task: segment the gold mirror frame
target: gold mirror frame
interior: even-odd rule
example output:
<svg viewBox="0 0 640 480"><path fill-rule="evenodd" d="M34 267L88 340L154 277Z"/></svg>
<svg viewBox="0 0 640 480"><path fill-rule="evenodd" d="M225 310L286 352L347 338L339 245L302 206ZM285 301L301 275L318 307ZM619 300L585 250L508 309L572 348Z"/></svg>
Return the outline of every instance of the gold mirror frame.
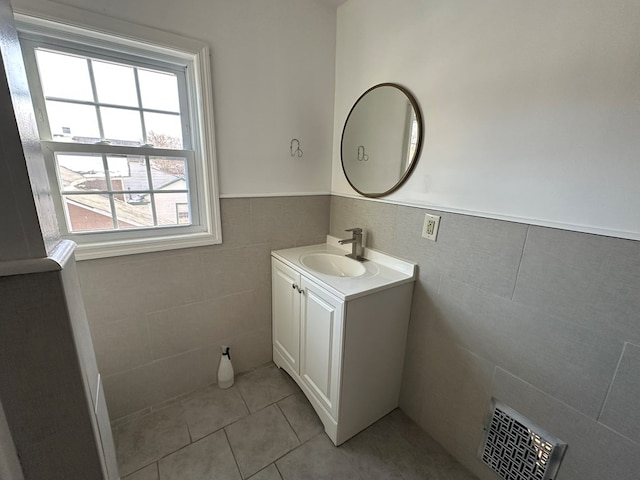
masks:
<svg viewBox="0 0 640 480"><path fill-rule="evenodd" d="M389 194L395 191L404 183L414 170L422 148L423 138L423 118L418 103L412 94L405 88L400 85L393 83L382 83L374 86L365 91L357 100L352 107L348 115L343 128L341 139L341 163L343 171L347 180L353 189L363 196L373 198L381 197ZM348 174L345 159L345 134L350 126L349 121L354 121L354 113L359 105L363 105L363 100L368 96L369 101L371 101L371 96L377 90L384 87L390 87L398 90L405 96L412 109L412 112L417 123L417 141L411 157L408 161L404 170L399 176L398 180L389 187L380 192L364 191L363 185L357 185L358 180ZM360 144L357 148L356 154L359 161L368 161L368 155L364 146ZM407 141L406 137L411 135L411 132L406 132L406 125L402 126L405 133L405 141ZM400 157L399 166L401 166L402 160ZM385 111L380 113L384 115Z"/></svg>

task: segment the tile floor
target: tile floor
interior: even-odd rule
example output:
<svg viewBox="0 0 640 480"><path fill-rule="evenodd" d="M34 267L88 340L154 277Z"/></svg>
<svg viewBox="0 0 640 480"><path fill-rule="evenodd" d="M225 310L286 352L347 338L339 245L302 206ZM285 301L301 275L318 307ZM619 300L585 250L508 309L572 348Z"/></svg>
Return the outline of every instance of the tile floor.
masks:
<svg viewBox="0 0 640 480"><path fill-rule="evenodd" d="M337 449L325 434L320 421L297 385L283 372L272 364L235 378L236 384L228 390L220 390L215 385L198 391L145 414L114 422L114 434L121 477L125 480L311 480L334 479L391 480L398 479L471 480L477 478L469 473L398 409L394 411Z"/></svg>

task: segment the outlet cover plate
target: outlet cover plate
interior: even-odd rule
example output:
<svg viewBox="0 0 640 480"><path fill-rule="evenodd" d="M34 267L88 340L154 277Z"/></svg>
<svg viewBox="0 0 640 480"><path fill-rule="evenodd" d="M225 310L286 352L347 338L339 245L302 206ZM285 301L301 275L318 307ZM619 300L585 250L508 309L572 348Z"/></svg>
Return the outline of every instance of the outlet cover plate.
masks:
<svg viewBox="0 0 640 480"><path fill-rule="evenodd" d="M433 241L436 241L439 225L440 220L440 216L433 215L429 214L425 214L425 218L423 227L422 232L422 237L426 238Z"/></svg>

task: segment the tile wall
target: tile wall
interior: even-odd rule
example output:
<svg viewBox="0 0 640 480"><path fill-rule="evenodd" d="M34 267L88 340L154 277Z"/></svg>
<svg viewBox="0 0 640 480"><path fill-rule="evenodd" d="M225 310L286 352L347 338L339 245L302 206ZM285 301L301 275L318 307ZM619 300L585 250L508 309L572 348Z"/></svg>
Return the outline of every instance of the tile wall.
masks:
<svg viewBox="0 0 640 480"><path fill-rule="evenodd" d="M112 438L100 434L92 406L95 380L89 378L92 370L90 363L90 343L85 342L82 329L87 324L81 313L81 303L74 302L73 285L75 275L72 258L66 264L63 270L5 276L0 277L0 393L3 411L11 431L11 441L17 450L21 468L26 479L46 478L52 480L101 478L102 466L101 454L112 455L115 468L115 454L107 443L102 451L100 441Z"/></svg>
<svg viewBox="0 0 640 480"><path fill-rule="evenodd" d="M221 343L232 345L236 371L246 371L271 360L269 250L322 242L326 233L342 237L345 229L358 225L366 229L368 246L417 262L421 273L415 291L401 402L402 409L483 480L494 478L475 457L482 437L482 424L492 395L500 399L570 445L557 480L596 478L635 479L640 468L640 411L636 406L640 393L640 242L441 212L440 233L436 244L420 237L425 210L360 199L320 196L222 199L224 245L196 249L80 262L79 273L93 339L113 420L214 382Z"/></svg>
<svg viewBox="0 0 640 480"><path fill-rule="evenodd" d="M329 228L330 196L299 197L221 199L223 245L78 262L78 271L98 363L112 420L122 417L215 382L221 344L230 345L235 372L247 371L271 360L270 250L324 242Z"/></svg>
<svg viewBox="0 0 640 480"><path fill-rule="evenodd" d="M332 196L330 234L340 236L347 227L360 226L367 229L369 246L419 263L419 278L415 288L400 407L480 478L488 480L496 478L475 458L483 435L482 424L492 396L500 399L570 445L557 480L578 480L602 478L637 480L640 469L640 294L640 242L442 212L432 212L442 216L437 243L421 238L425 210L366 200Z"/></svg>

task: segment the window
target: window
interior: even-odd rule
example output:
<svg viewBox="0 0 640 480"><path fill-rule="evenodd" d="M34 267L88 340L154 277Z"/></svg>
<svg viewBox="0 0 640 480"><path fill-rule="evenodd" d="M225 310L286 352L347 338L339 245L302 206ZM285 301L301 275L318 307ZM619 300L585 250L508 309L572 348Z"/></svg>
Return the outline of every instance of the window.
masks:
<svg viewBox="0 0 640 480"><path fill-rule="evenodd" d="M18 14L21 41L44 155L62 235L78 242L77 258L83 259L209 244L220 242L219 208L216 187L210 97L202 87L210 86L207 48L193 41L155 31L151 33L184 44L176 48L132 40L128 32L122 37L54 23ZM150 29L130 25L136 33Z"/></svg>

